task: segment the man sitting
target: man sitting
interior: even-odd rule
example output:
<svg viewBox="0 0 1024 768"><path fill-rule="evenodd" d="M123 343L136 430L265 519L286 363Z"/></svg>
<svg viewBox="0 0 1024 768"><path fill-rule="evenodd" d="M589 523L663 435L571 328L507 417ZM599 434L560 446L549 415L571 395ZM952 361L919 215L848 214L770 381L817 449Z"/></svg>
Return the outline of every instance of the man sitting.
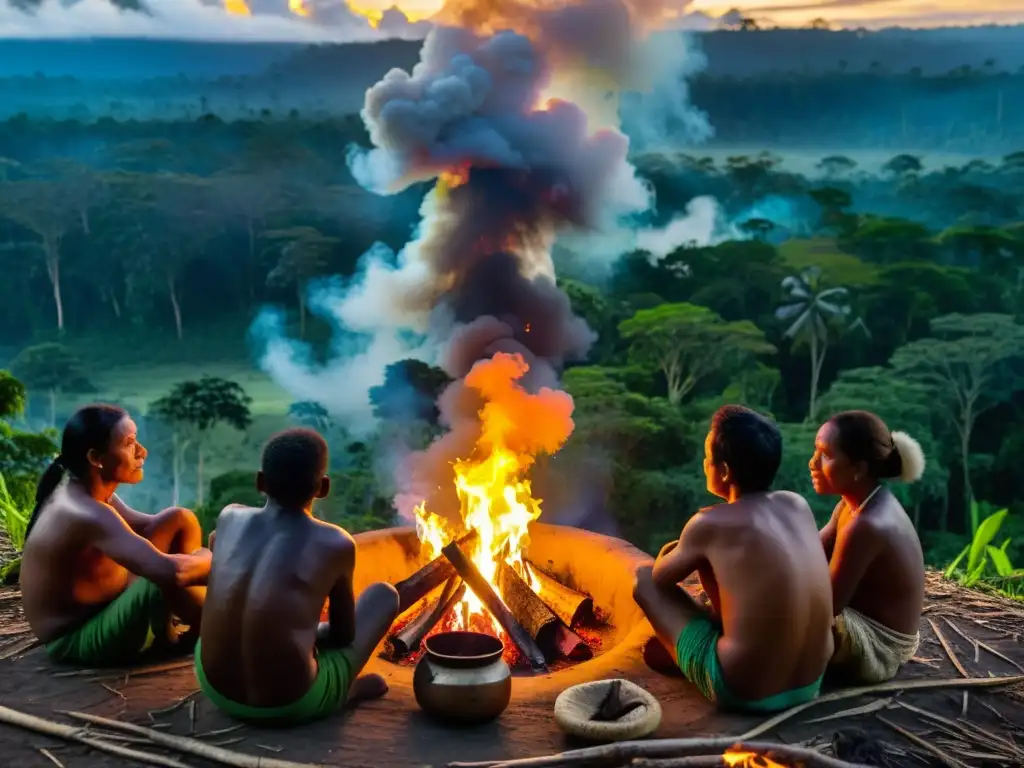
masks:
<svg viewBox="0 0 1024 768"><path fill-rule="evenodd" d="M136 424L122 408L101 403L80 408L67 423L62 436L61 453L41 477L24 547L20 577L24 610L28 623L54 661L93 667L131 664L147 651L188 650L188 643L178 641L182 623L195 627L199 622L211 557L209 551L201 548L202 532L194 514L175 506L153 516L134 511L114 493L119 485L140 483L147 451L138 440Z"/></svg>
<svg viewBox="0 0 1024 768"><path fill-rule="evenodd" d="M369 586L355 603L353 587L356 547L349 534L337 526L312 518L313 501L329 493L328 448L320 434L308 429L290 429L273 436L264 448L261 470L256 474L256 486L268 499L261 510L231 504L221 512L211 542L214 558L201 637L195 653L196 674L202 690L215 705L240 720L296 724L326 717L344 704L385 695L388 686L378 674L353 679L365 665L398 614L398 594L391 585L380 583ZM329 598L329 623L317 626L322 608Z"/></svg>
<svg viewBox="0 0 1024 768"><path fill-rule="evenodd" d="M782 441L777 427L770 420L746 408L725 405L714 416L705 443L704 467L708 491L727 502L703 509L687 522L677 543L664 548L654 565L638 568L634 597L654 628L657 637L687 678L709 699L723 708L755 712L779 711L816 697L833 648L829 568L820 544L813 515L806 501L796 494L769 490L781 463ZM710 610L696 604L678 584L696 571L710 603Z"/></svg>

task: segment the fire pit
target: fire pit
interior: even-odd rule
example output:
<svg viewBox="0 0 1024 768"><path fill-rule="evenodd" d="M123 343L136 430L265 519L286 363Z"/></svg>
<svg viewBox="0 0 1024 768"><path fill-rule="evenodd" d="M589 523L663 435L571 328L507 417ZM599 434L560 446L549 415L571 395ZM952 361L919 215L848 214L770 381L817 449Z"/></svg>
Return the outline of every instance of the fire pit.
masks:
<svg viewBox="0 0 1024 768"><path fill-rule="evenodd" d="M642 614L632 598L633 571L650 558L624 541L574 528L534 522L529 525L529 540L523 558L540 584L539 592L529 591L543 607L536 610L539 618L514 603L517 598L532 606L535 601L524 595L503 599L491 590L498 613L508 613L494 622L477 620L470 628L505 642L505 660L522 681L515 688L533 688L527 678L546 677L555 672L567 683L601 674L600 669L615 664L615 658L646 638ZM358 551L355 585L357 593L373 582L383 580L398 585L404 611L381 647L374 665L377 672L387 671L392 681L411 680L412 672L423 653L425 640L453 629L452 611L459 603L461 590L471 587L472 570L463 585L458 583L465 565L453 551L455 564L445 558L427 560L414 528L396 528L356 535ZM521 585L506 574L498 582L521 592ZM509 615L518 629L505 630Z"/></svg>

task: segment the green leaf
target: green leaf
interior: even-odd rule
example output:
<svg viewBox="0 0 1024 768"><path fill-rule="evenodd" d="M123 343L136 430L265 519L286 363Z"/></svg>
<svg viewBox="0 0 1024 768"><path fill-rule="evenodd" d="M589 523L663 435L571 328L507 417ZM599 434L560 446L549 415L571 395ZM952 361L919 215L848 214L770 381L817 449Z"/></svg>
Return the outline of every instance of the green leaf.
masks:
<svg viewBox="0 0 1024 768"><path fill-rule="evenodd" d="M989 546L987 552L989 558L993 564L999 577L1004 578L1012 574L1014 569L1006 553L1001 549Z"/></svg>
<svg viewBox="0 0 1024 768"><path fill-rule="evenodd" d="M958 555L949 565L944 572L944 577L947 579L951 579L956 570L957 567L970 550L970 544L964 546L963 550Z"/></svg>
<svg viewBox="0 0 1024 768"><path fill-rule="evenodd" d="M967 578L962 583L965 587L970 587L976 584L980 579L983 574L987 561L984 555L982 555L982 559L975 569L968 574Z"/></svg>
<svg viewBox="0 0 1024 768"><path fill-rule="evenodd" d="M1004 520L1008 513L1008 509L1003 509L986 518L978 527L971 544L967 567L967 571L973 573L986 553L986 549L997 534Z"/></svg>

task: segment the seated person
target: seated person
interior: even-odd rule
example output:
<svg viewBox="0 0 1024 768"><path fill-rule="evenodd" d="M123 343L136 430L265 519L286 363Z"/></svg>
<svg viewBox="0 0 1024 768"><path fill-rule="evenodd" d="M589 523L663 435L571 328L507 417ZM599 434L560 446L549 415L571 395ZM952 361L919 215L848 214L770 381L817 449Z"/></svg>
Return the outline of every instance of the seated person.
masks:
<svg viewBox="0 0 1024 768"><path fill-rule="evenodd" d="M814 517L806 501L797 494L769 490L781 463L782 438L776 425L758 413L731 404L716 411L706 440L704 467L708 491L727 502L701 510L687 522L677 543L664 548L655 563L638 568L633 596L652 625L658 638L686 677L708 698L723 709L753 712L776 712L816 698L832 651L831 600L827 562L821 550ZM698 604L678 585L696 571L710 603L710 609Z"/></svg>
<svg viewBox="0 0 1024 768"><path fill-rule="evenodd" d="M831 669L850 682L869 684L890 680L917 651L924 600L925 578L922 548L915 527L898 500L880 481L895 477L910 483L923 475L925 460L919 444L903 432L891 433L879 416L862 410L839 413L823 425L817 433L815 451L809 465L813 484L817 494L842 496L828 524L820 531L821 543L830 562L836 647Z"/></svg>
<svg viewBox="0 0 1024 768"><path fill-rule="evenodd" d="M398 593L390 584L371 584L355 603L353 583L356 549L353 539L342 528L312 517L313 499L326 497L330 488L327 445L319 434L310 429L290 429L274 435L265 446L255 486L268 498L261 510L231 504L221 512L211 543L214 555L201 638L195 653L196 674L202 690L215 705L237 719L280 724L296 724L326 717L346 704L385 695L388 686L379 675L367 675L354 680L398 615ZM329 623L318 624L325 601L329 599Z"/></svg>
<svg viewBox="0 0 1024 768"><path fill-rule="evenodd" d="M137 438L137 426L124 410L114 405L98 404L82 407L72 415L63 432L60 452L39 481L34 509L27 528L20 577L24 609L28 623L54 661L91 667L129 665L147 651L191 650L181 638L181 623L198 628L211 556L202 546L202 533L195 515L177 506L153 515L136 512L119 499L115 492L119 485L140 483L147 452Z"/></svg>

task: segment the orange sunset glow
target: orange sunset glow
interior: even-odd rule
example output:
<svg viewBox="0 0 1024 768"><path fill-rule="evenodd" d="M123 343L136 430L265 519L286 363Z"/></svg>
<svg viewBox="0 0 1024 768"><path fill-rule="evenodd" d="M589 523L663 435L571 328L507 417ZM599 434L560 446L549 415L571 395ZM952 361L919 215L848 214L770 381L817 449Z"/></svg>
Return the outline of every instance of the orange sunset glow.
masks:
<svg viewBox="0 0 1024 768"><path fill-rule="evenodd" d="M1024 4L1018 0L980 0L976 2L960 0L752 0L746 3L729 0L694 0L686 9L690 13L699 12L716 18L738 7L745 16L757 19L769 26L806 26L816 19L824 19L835 26L875 28L894 25L918 27L996 23L1001 24L1024 23ZM349 8L368 19L376 27L386 9L397 7L413 22L429 19L443 8L444 0L348 0ZM244 0L232 0L239 4Z"/></svg>

